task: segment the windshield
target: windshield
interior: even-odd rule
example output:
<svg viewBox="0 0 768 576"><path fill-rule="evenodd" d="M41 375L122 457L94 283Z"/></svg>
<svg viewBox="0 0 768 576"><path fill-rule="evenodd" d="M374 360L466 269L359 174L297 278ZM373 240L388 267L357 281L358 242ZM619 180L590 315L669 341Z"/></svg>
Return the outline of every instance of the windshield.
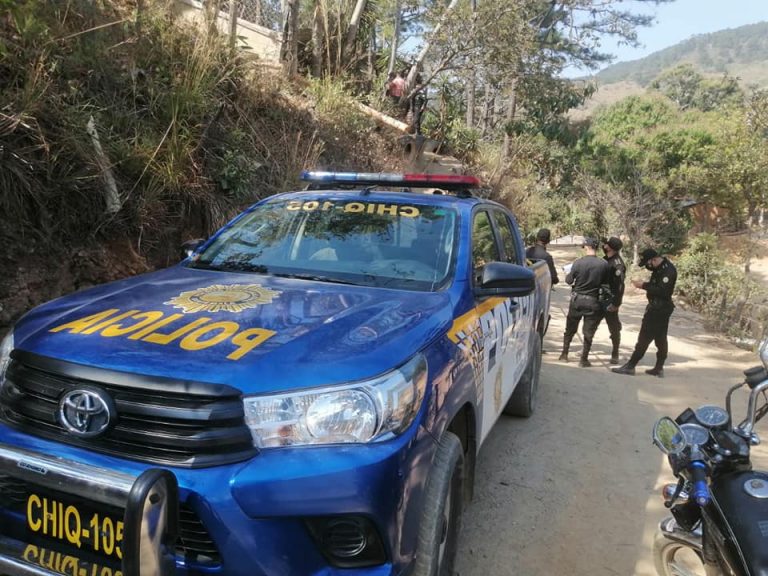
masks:
<svg viewBox="0 0 768 576"><path fill-rule="evenodd" d="M190 263L190 267L250 272L333 282L427 291L438 290L449 282L452 269L456 219L456 210L426 205L329 198L319 198L315 200L276 200L258 206L217 237L215 241Z"/></svg>

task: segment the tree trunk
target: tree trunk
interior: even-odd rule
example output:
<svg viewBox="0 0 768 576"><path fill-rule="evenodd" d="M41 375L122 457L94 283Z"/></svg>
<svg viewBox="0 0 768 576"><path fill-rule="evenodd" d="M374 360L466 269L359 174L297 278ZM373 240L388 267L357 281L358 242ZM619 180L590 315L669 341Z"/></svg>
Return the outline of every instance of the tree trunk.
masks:
<svg viewBox="0 0 768 576"><path fill-rule="evenodd" d="M433 39L437 37L442 27L458 4L458 0L452 0L446 8L437 24L417 56L407 76L404 94L408 94L412 88L416 74L421 70L424 61L431 48Z"/></svg>
<svg viewBox="0 0 768 576"><path fill-rule="evenodd" d="M482 119L481 132L482 137L486 136L488 131L490 119L491 104L492 96L490 84L486 83L485 87L483 103Z"/></svg>
<svg viewBox="0 0 768 576"><path fill-rule="evenodd" d="M504 138L502 156L503 161L506 162L509 158L510 152L511 140L509 132L511 128L510 125L514 118L516 111L516 80L513 80L511 84L510 94L505 117Z"/></svg>
<svg viewBox="0 0 768 576"><path fill-rule="evenodd" d="M368 83L372 86L375 76L375 66L374 62L377 49L376 27L372 25L367 58L367 67Z"/></svg>
<svg viewBox="0 0 768 576"><path fill-rule="evenodd" d="M315 8L313 16L312 43L312 75L318 79L322 74L323 56L324 35L320 0L316 0Z"/></svg>
<svg viewBox="0 0 768 576"><path fill-rule="evenodd" d="M466 124L467 128L473 128L475 123L475 104L476 88L475 83L476 77L474 69L470 69L467 81L466 90Z"/></svg>
<svg viewBox="0 0 768 576"><path fill-rule="evenodd" d="M469 66L466 90L466 126L471 129L475 126L475 113L476 77L476 71L473 65ZM476 36L477 12L477 4L476 0L471 0L472 14L471 36L473 43Z"/></svg>
<svg viewBox="0 0 768 576"><path fill-rule="evenodd" d="M398 46L400 37L401 18L402 18L401 0L396 0L394 31L388 67L387 71L388 75L395 70Z"/></svg>
<svg viewBox="0 0 768 576"><path fill-rule="evenodd" d="M297 34L298 30L299 0L286 0L286 5L287 11L285 18L283 30L283 39L281 47L281 58L286 75L291 76L296 74L297 70L298 44Z"/></svg>
<svg viewBox="0 0 768 576"><path fill-rule="evenodd" d="M347 63L352 55L360 23L366 4L367 0L356 0L356 2L350 21L344 45L343 54L344 59Z"/></svg>

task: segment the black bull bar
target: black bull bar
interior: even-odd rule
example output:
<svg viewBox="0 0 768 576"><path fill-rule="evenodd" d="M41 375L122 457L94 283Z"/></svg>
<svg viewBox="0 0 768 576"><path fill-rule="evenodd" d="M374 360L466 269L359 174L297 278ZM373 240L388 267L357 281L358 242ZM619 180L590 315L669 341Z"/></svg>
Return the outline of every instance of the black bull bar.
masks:
<svg viewBox="0 0 768 576"><path fill-rule="evenodd" d="M138 478L124 473L0 444L0 473L42 488L81 497L85 496L88 500L124 510L124 533L122 545L122 576L172 576L175 572L174 546L178 536L178 488L176 477L168 470L154 468L145 470ZM57 573L0 549L0 574L12 576L51 576Z"/></svg>

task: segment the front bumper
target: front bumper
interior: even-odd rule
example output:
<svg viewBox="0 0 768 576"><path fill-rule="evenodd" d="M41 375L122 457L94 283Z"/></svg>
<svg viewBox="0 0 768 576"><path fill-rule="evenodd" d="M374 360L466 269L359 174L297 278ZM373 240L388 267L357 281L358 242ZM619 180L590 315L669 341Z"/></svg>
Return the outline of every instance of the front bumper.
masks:
<svg viewBox="0 0 768 576"><path fill-rule="evenodd" d="M40 490L82 498L85 493L90 503L104 505L123 511L120 548L122 552L121 570L122 576L172 576L175 571L171 546L178 534L178 492L175 478L170 472L153 469L146 470L137 477L63 458L50 456L22 448L0 445L0 475ZM48 576L61 574L61 558L56 562L40 562L40 550L19 540L20 528L9 516L3 519L4 529L0 531L0 573L12 576ZM44 535L51 528L52 533L70 534L71 518L64 519L64 504L52 501L51 510L47 510L48 502L46 498L46 511L35 521L44 527ZM71 515L77 517L78 533L80 529L79 512ZM32 528L29 532L36 540L38 536ZM111 547L115 541L115 533L111 532ZM77 576L86 573L76 569Z"/></svg>
<svg viewBox="0 0 768 576"><path fill-rule="evenodd" d="M414 556L421 508L421 497L435 446L434 439L422 428L416 426L398 438L374 445L321 447L266 450L248 462L202 469L171 469L179 483L179 502L196 514L214 542L220 556L219 564L200 565L176 555L176 575L217 574L236 576L294 575L299 576L394 576L406 571ZM40 486L43 475L35 467L47 467L54 472L45 480L47 488L79 495L87 493L89 499L113 506L120 505L135 479L145 471L146 465L104 455L30 436L0 424L0 449L22 455L30 465L18 468L18 457L11 470L0 471ZM387 562L365 568L335 568L320 549L307 524L310 518L352 515L368 519L375 525L386 551ZM12 572L0 561L0 574L41 574L35 571ZM50 457L45 454L59 454L59 458Z"/></svg>

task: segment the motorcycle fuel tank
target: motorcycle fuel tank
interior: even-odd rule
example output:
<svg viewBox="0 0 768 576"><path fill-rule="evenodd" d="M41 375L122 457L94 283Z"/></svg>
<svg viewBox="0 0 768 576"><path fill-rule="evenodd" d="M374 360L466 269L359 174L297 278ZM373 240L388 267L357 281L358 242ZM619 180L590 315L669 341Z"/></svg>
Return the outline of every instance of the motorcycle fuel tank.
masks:
<svg viewBox="0 0 768 576"><path fill-rule="evenodd" d="M712 504L717 514L727 526L722 526L716 519L715 522L728 543L733 560L739 559L747 576L768 576L768 473L757 471L744 471L718 477L711 483Z"/></svg>

